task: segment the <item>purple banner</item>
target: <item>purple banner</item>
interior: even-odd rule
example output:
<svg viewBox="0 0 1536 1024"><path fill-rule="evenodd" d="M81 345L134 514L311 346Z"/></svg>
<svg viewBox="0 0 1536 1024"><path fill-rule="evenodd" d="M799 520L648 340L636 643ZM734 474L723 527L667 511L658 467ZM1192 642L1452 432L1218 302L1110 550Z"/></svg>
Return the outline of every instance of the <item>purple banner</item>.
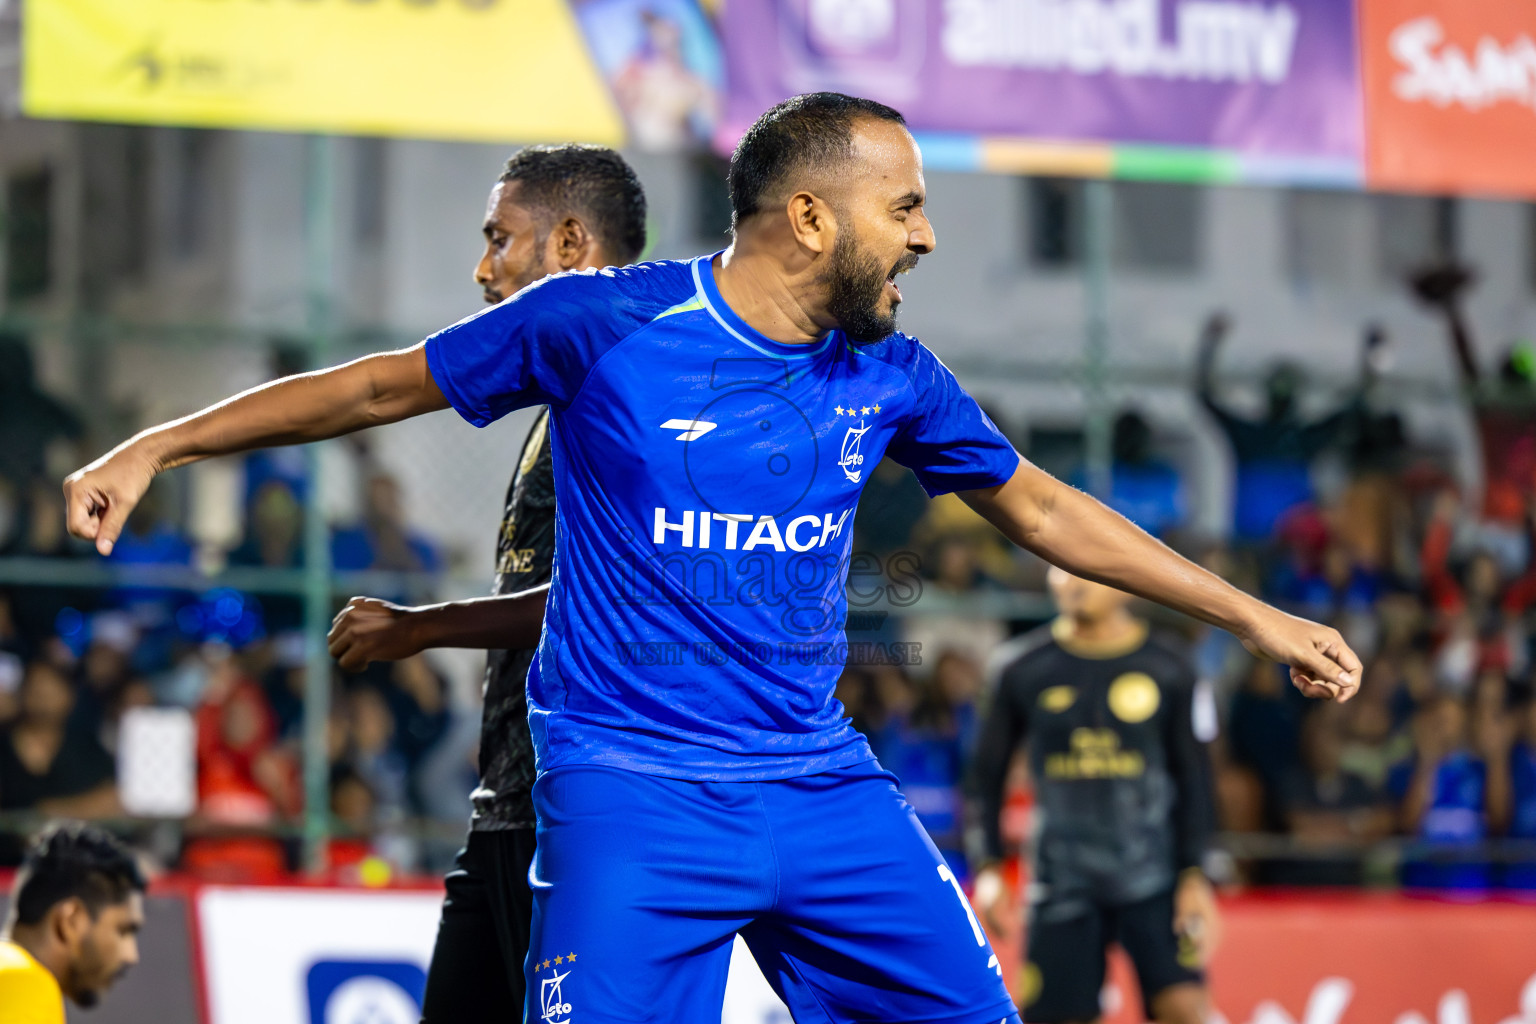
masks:
<svg viewBox="0 0 1536 1024"><path fill-rule="evenodd" d="M732 140L763 111L786 96L830 89L878 99L901 110L915 129L1055 140L1207 147L1275 157L1359 159L1363 128L1353 0L941 0L727 0L723 15L729 86L725 134Z"/></svg>

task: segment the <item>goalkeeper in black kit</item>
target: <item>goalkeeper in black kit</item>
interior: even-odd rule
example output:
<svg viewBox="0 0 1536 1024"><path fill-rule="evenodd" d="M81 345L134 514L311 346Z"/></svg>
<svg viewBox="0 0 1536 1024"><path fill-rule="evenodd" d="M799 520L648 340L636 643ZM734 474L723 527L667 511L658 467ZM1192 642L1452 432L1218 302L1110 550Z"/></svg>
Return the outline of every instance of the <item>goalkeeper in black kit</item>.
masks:
<svg viewBox="0 0 1536 1024"><path fill-rule="evenodd" d="M1163 1024L1203 1024L1208 1008L1203 965L1216 944L1219 925L1213 892L1200 866L1215 822L1207 743L1215 735L1215 704L1178 648L1152 635L1148 624L1130 613L1130 595L1053 570L1048 578L1060 615L1053 623L1002 646L993 660L994 688L969 779L972 814L971 846L978 865L976 897L984 912L995 911L1002 889L996 865L1003 855L1000 819L1009 764L1019 747L1026 747L1038 814L1030 841L1032 867L1027 894L1027 961L1019 994L1023 1020L1045 1024L1098 1021L1108 946L1118 942L1135 965L1147 1018Z"/></svg>

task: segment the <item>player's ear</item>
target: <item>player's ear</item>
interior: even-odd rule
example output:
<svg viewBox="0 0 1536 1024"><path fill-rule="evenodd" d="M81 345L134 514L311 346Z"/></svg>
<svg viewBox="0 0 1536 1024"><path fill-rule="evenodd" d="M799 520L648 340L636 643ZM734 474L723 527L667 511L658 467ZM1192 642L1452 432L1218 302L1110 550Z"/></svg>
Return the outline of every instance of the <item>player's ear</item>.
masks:
<svg viewBox="0 0 1536 1024"><path fill-rule="evenodd" d="M51 924L57 940L67 949L71 951L76 950L92 927L93 922L88 908L80 898L71 897L55 905L50 912Z"/></svg>
<svg viewBox="0 0 1536 1024"><path fill-rule="evenodd" d="M829 204L813 193L802 191L790 196L786 210L791 230L798 243L810 251L818 254L830 252L836 232L836 221Z"/></svg>
<svg viewBox="0 0 1536 1024"><path fill-rule="evenodd" d="M602 265L597 239L579 217L567 216L553 228L547 242L546 251L547 262L552 264L551 273Z"/></svg>

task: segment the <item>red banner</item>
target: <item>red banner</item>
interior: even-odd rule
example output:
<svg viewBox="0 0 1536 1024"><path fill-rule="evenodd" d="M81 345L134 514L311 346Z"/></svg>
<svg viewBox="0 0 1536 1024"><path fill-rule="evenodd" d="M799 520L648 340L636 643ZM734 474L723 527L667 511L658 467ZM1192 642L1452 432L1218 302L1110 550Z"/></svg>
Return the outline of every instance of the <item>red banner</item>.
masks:
<svg viewBox="0 0 1536 1024"><path fill-rule="evenodd" d="M1460 903L1398 896L1298 892L1223 899L1224 942L1209 972L1215 1013L1210 1024L1536 1024L1536 903L1493 901ZM92 1016L100 1024L154 1020L159 1024L206 1024L250 1018L268 1024L296 1024L309 1019L303 977L314 961L347 961L363 972L381 970L380 960L407 961L425 970L441 891L363 890L201 886L160 881L149 903L149 922L141 938L143 962ZM1106 1024L1139 1024L1143 1019L1139 991L1129 962L1116 952L1104 995ZM727 1001L729 1024L768 1024L785 1019L776 1002L744 992ZM1018 947L996 941L1010 986L1022 980ZM197 1015L194 975L209 979L208 1004ZM738 981L756 974L743 959ZM380 1019L415 1020L410 1014ZM0 877L0 917L5 909Z"/></svg>
<svg viewBox="0 0 1536 1024"><path fill-rule="evenodd" d="M1230 898L1222 903L1225 939L1208 971L1216 1024L1536 1024L1536 905L1511 902L1459 903L1394 896L1296 894ZM1139 1024L1143 1019L1139 991L1129 961L1116 950L1103 996L1106 1024ZM1009 981L1018 982L1022 973L1010 970Z"/></svg>
<svg viewBox="0 0 1536 1024"><path fill-rule="evenodd" d="M1528 0L1358 0L1367 132L1367 185L1374 189L1519 195L1536 195L1536 4Z"/></svg>

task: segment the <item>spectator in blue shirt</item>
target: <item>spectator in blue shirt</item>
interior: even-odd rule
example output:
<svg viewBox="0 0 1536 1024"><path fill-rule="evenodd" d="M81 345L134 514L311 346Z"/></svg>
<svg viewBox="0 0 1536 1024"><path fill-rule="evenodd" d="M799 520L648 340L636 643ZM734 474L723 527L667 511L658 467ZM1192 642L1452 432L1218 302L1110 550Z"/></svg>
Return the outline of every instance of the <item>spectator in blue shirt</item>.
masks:
<svg viewBox="0 0 1536 1024"><path fill-rule="evenodd" d="M125 585L117 586L107 594L104 606L127 612L141 632L132 655L134 668L147 673L161 671L169 666L176 641L176 612L192 597L187 591L168 586L137 582L130 569ZM134 510L107 561L116 566L147 567L191 566L195 550L172 513L171 496L164 485L157 485L148 491L143 502Z"/></svg>
<svg viewBox="0 0 1536 1024"><path fill-rule="evenodd" d="M1536 697L1528 697L1514 714L1520 734L1509 753L1511 802L1507 831L1509 838L1536 846ZM1508 865L1505 870L1505 882L1508 887L1525 890L1536 890L1536 854L1529 859Z"/></svg>
<svg viewBox="0 0 1536 1024"><path fill-rule="evenodd" d="M337 529L332 538L333 567L338 571L359 570L377 570L407 572L435 572L441 568L441 559L433 544L406 524L399 485L391 475L379 472L369 478L366 488L366 504L361 522L355 526Z"/></svg>
<svg viewBox="0 0 1536 1024"><path fill-rule="evenodd" d="M980 669L967 656L948 649L939 655L930 680L921 688L919 700L907 720L893 723L879 736L881 762L900 779L900 790L958 877L967 877L963 848L962 780L974 742L977 724L975 702L981 687Z"/></svg>
<svg viewBox="0 0 1536 1024"><path fill-rule="evenodd" d="M1213 377L1216 355L1230 328L1230 319L1220 312L1208 318L1199 344L1196 392L1229 440L1236 463L1235 500L1233 531L1236 538L1247 542L1266 541L1289 511L1314 499L1310 475L1311 462L1339 439L1361 412L1364 386L1344 405L1326 417L1308 422L1302 419L1295 400L1305 380L1299 367L1288 362L1276 365L1265 380L1267 408L1262 419L1243 418L1216 399Z"/></svg>
<svg viewBox="0 0 1536 1024"><path fill-rule="evenodd" d="M1388 775L1388 789L1399 801L1402 830L1423 840L1422 855L1408 858L1403 864L1402 883L1408 888L1479 890L1488 888L1492 880L1491 865L1466 857L1467 851L1484 842L1489 836L1487 766L1468 746L1467 710L1457 698L1442 694L1425 701L1413 723L1415 751L1411 758L1395 767Z"/></svg>
<svg viewBox="0 0 1536 1024"><path fill-rule="evenodd" d="M1125 411L1118 416L1113 426L1111 488L1108 504L1154 535L1161 537L1184 523L1187 513L1187 505L1182 481L1173 466L1155 456L1153 449L1153 433L1150 424L1136 411Z"/></svg>

